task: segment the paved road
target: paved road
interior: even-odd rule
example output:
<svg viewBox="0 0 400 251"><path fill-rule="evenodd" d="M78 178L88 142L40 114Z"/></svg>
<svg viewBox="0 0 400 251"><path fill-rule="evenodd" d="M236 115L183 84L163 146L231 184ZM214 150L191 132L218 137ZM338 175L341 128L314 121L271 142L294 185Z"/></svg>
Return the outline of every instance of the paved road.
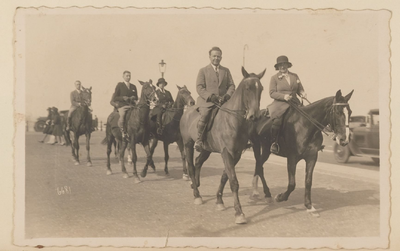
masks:
<svg viewBox="0 0 400 251"><path fill-rule="evenodd" d="M157 167L156 173L149 173L142 183L136 185L132 179L123 179L117 160L112 160L113 175L106 176L106 147L100 144L105 132L95 132L92 136L91 152L93 167L87 167L85 161L86 152L83 138L81 142L82 165L74 166L70 156L70 147L45 145L37 142L43 135L39 133L27 133L26 141L26 238L75 237L166 237L237 237L366 237L379 235L379 168L366 158L360 165L353 160L349 165L338 165L332 161L332 153L328 151L322 153L314 174L312 200L321 217L316 217L307 213L303 205L304 183L304 161L298 164L296 189L287 202L267 204L263 201L250 201L252 175L254 167L254 160L251 152L246 151L236 168L240 185L240 200L248 221L247 225L235 225L234 220L233 200L228 184L225 190L224 199L227 210L221 212L215 210L216 192L222 171L222 160L218 154L212 154L202 169L200 190L205 204L198 206L194 205L192 192L189 182L182 180L182 171L179 153L175 146L170 146L170 176L166 177L163 172L163 158L162 147L157 147L154 159ZM286 190L287 181L285 159L273 156L268 163L264 165L267 178L273 196ZM138 146L138 166L140 172L145 162L143 147ZM132 174L132 167L128 167L128 171Z"/></svg>

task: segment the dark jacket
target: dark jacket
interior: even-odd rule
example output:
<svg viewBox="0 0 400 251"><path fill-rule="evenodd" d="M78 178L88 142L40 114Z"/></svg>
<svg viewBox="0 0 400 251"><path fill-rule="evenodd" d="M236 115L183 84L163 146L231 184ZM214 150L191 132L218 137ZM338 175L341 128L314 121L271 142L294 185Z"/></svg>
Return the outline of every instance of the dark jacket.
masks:
<svg viewBox="0 0 400 251"><path fill-rule="evenodd" d="M174 101L170 92L164 89L164 93L159 90L160 89L156 90L156 93L159 100L158 103L161 105L163 105L167 103L171 103L171 105Z"/></svg>
<svg viewBox="0 0 400 251"><path fill-rule="evenodd" d="M131 84L130 85L129 90L128 88L124 82L119 82L116 87L115 89L114 96L114 101L118 106L118 108L128 105L132 104L134 102L124 101L123 98L125 96L130 97L134 97L133 99L134 101L138 100L137 90L135 85Z"/></svg>

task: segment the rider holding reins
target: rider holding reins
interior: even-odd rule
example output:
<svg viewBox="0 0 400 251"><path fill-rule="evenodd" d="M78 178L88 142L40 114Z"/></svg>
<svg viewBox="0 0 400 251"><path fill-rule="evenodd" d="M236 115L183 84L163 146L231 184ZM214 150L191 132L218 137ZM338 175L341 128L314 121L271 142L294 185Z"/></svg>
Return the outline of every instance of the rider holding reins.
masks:
<svg viewBox="0 0 400 251"><path fill-rule="evenodd" d="M292 65L286 56L279 56L275 65L275 69L279 71L278 73L272 76L270 82L269 91L270 97L275 100L267 107L270 117L273 121L271 129L271 139L272 143L270 151L275 154L278 154L279 152L278 138L280 129L282 124L283 117L289 107L289 101L299 105L301 103L296 96L296 94L303 98L307 97L302 84L297 74L287 71Z"/></svg>

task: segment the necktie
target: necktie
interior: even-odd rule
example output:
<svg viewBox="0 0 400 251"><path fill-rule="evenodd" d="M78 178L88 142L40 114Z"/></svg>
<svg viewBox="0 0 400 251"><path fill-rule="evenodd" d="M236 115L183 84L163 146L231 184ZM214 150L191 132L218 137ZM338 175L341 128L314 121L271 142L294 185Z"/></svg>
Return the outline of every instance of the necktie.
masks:
<svg viewBox="0 0 400 251"><path fill-rule="evenodd" d="M216 74L218 82L219 82L219 75L217 67L216 69Z"/></svg>

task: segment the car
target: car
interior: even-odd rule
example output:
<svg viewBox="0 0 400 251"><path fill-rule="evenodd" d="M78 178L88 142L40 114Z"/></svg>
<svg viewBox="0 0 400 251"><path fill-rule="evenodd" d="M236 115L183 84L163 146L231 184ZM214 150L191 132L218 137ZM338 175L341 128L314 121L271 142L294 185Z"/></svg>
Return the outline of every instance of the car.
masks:
<svg viewBox="0 0 400 251"><path fill-rule="evenodd" d="M350 133L350 137L349 144L344 147L339 145L335 142L334 149L334 156L335 160L339 163L347 163L351 156L364 156L371 157L375 163L379 164L379 109L371 109L367 116L357 116L351 117L349 121Z"/></svg>
<svg viewBox="0 0 400 251"><path fill-rule="evenodd" d="M47 117L39 117L35 123L34 128L35 131L38 132L43 132L43 131L46 126ZM69 111L70 110L60 110L59 113L61 117L65 117L65 119L67 115Z"/></svg>

